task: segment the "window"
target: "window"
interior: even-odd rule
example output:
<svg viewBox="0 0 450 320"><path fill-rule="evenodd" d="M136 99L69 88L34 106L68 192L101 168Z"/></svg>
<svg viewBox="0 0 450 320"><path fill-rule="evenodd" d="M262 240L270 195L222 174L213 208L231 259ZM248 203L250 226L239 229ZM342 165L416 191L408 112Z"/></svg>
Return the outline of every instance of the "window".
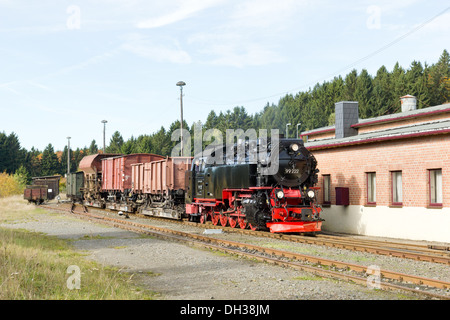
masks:
<svg viewBox="0 0 450 320"><path fill-rule="evenodd" d="M326 204L330 204L331 202L331 198L330 194L331 186L330 188L331 182L331 180L330 175L323 175L323 191L324 189L323 198L323 203Z"/></svg>
<svg viewBox="0 0 450 320"><path fill-rule="evenodd" d="M367 204L376 204L376 173L374 172L369 172L371 173L367 173Z"/></svg>
<svg viewBox="0 0 450 320"><path fill-rule="evenodd" d="M430 189L429 200L430 205L441 206L442 206L442 169L432 169L434 170L429 170L429 181Z"/></svg>
<svg viewBox="0 0 450 320"><path fill-rule="evenodd" d="M403 201L402 192L402 172L400 171L393 171L392 174L392 204L395 205L402 205Z"/></svg>

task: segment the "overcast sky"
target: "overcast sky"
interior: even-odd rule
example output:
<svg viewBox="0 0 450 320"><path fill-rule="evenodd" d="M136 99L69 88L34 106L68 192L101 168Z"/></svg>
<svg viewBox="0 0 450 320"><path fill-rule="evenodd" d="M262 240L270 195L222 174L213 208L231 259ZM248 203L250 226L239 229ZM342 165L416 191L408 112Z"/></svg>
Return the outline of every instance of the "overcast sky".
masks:
<svg viewBox="0 0 450 320"><path fill-rule="evenodd" d="M107 144L114 131L118 130L125 139L155 132L163 125L167 130L170 124L180 118L180 89L175 84L181 80L187 83L183 91L184 118L190 125L197 120L204 122L211 109L219 112L243 105L250 114L261 111L267 103L276 103L287 93L297 93L339 75L345 76L354 67L360 72L365 67L373 76L382 64L390 71L397 61L407 70L413 60L435 64L444 49L450 50L450 8L450 1L418 0L355 1L307 0L106 0L75 1L47 0L0 0L0 132L17 134L22 146L29 150L33 147L43 150L50 142L56 150L62 150L71 136L71 148L88 146L94 138L100 148L103 140L103 119L107 120L106 130Z"/></svg>

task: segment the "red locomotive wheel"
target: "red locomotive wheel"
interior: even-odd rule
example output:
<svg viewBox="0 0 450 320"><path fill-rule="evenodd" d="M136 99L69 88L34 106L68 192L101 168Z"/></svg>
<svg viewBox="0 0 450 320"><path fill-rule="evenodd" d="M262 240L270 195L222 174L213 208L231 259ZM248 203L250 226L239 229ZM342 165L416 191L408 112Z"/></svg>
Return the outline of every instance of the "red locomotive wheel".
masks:
<svg viewBox="0 0 450 320"><path fill-rule="evenodd" d="M212 217L212 221L213 225L218 225L220 215L219 217L219 215L215 215L215 213Z"/></svg>
<svg viewBox="0 0 450 320"><path fill-rule="evenodd" d="M249 225L248 223L249 227L252 231L256 231L258 229L257 226L251 226L253 225L249 223Z"/></svg>
<svg viewBox="0 0 450 320"><path fill-rule="evenodd" d="M231 228L235 228L237 224L237 219L234 217L229 217L228 221Z"/></svg>
<svg viewBox="0 0 450 320"><path fill-rule="evenodd" d="M222 226L225 227L227 226L228 222L228 217L225 215L220 215L220 221Z"/></svg>
<svg viewBox="0 0 450 320"><path fill-rule="evenodd" d="M247 227L247 223L245 219L238 218L238 222L239 226L241 229L245 229Z"/></svg>
<svg viewBox="0 0 450 320"><path fill-rule="evenodd" d="M207 219L207 218L206 214L202 214L200 218L200 222L201 224L205 224Z"/></svg>

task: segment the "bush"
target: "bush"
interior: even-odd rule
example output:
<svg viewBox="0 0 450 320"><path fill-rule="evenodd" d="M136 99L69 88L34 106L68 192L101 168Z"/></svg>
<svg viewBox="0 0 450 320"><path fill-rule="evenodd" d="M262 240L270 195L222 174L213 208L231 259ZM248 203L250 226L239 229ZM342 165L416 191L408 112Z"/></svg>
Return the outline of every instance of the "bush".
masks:
<svg viewBox="0 0 450 320"><path fill-rule="evenodd" d="M1 173L0 174L0 198L9 196L13 195L22 194L25 188L25 185L23 180L22 180L20 175L12 175L8 174L5 172Z"/></svg>

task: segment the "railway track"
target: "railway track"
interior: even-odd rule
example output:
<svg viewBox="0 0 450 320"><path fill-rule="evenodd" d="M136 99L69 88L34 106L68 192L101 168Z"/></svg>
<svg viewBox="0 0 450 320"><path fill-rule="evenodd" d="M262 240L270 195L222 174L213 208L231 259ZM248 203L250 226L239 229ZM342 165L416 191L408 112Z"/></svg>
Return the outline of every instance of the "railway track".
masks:
<svg viewBox="0 0 450 320"><path fill-rule="evenodd" d="M389 290L398 290L405 291L431 298L450 300L449 290L450 282L410 275L382 269L378 270L379 279L370 277L372 270L365 266L318 257L258 246L250 244L214 238L140 223L127 219L112 218L103 214L94 214L85 212L78 207L72 213L80 217L112 226L169 240L180 241L187 244L224 252L230 254L243 256L273 264L280 265L312 273L321 276L341 279L354 282L363 285L368 285L372 280L380 289ZM69 208L47 206L48 209L70 212Z"/></svg>
<svg viewBox="0 0 450 320"><path fill-rule="evenodd" d="M388 241L357 239L352 237L336 236L321 234L317 235L316 237L275 233L260 231L255 231L248 229L233 228L214 225L210 222L203 224L185 221L169 220L163 218L159 218L140 215L142 217L160 220L169 221L173 223L181 223L197 227L217 229L223 229L228 232L232 232L244 234L283 240L301 243L318 245L369 253L389 256L420 261L424 261L443 264L450 265L450 248L436 246L433 248L428 245L408 244Z"/></svg>

